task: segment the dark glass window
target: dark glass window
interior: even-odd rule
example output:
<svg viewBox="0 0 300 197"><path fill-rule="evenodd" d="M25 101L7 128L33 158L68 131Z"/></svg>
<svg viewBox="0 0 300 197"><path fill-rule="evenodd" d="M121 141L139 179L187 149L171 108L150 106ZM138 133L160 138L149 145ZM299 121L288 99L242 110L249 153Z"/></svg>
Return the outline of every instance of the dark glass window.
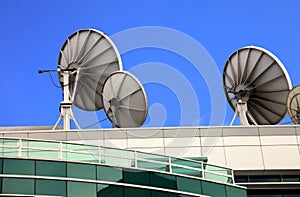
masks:
<svg viewBox="0 0 300 197"><path fill-rule="evenodd" d="M282 178L283 182L300 182L300 175L283 175Z"/></svg>
<svg viewBox="0 0 300 197"><path fill-rule="evenodd" d="M34 175L35 171L34 166L34 161L32 160L14 159L4 159L3 162L3 174L12 174L29 175Z"/></svg>
<svg viewBox="0 0 300 197"><path fill-rule="evenodd" d="M37 179L36 182L36 194L39 195L49 195L62 196L66 196L66 192L67 188L66 185L66 181L49 180Z"/></svg>
<svg viewBox="0 0 300 197"><path fill-rule="evenodd" d="M113 197L123 197L123 188L122 186L108 185L102 184L98 184L97 187L97 197L108 197L106 196Z"/></svg>
<svg viewBox="0 0 300 197"><path fill-rule="evenodd" d="M239 196L243 197L242 196L246 197L247 195L246 189L238 188L236 187L226 186L226 189L227 197L235 196Z"/></svg>
<svg viewBox="0 0 300 197"><path fill-rule="evenodd" d="M3 178L3 182L2 191L3 194L34 194L34 179L30 179L12 178Z"/></svg>
<svg viewBox="0 0 300 197"><path fill-rule="evenodd" d="M42 176L59 177L66 177L66 163L62 162L46 161L36 161L36 175L38 176Z"/></svg>
<svg viewBox="0 0 300 197"><path fill-rule="evenodd" d="M3 172L3 159L0 159L0 174L4 173Z"/></svg>
<svg viewBox="0 0 300 197"><path fill-rule="evenodd" d="M124 188L124 197L131 197L135 196L146 197L151 197L151 191L149 190L137 188L125 187Z"/></svg>
<svg viewBox="0 0 300 197"><path fill-rule="evenodd" d="M123 182L123 180L122 169L113 167L101 166L97 166L97 179L100 180L115 182Z"/></svg>
<svg viewBox="0 0 300 197"><path fill-rule="evenodd" d="M192 192L190 193L202 194L201 182L202 181L193 179L182 177L177 177L177 188L179 191Z"/></svg>
<svg viewBox="0 0 300 197"><path fill-rule="evenodd" d="M96 166L94 165L82 164L72 163L68 163L67 166L67 176L73 178L80 178L85 179L96 180Z"/></svg>
<svg viewBox="0 0 300 197"><path fill-rule="evenodd" d="M149 172L140 171L127 169L125 170L123 170L123 175L124 183L136 184L141 185L150 185L150 176Z"/></svg>
<svg viewBox="0 0 300 197"><path fill-rule="evenodd" d="M152 192L152 197L177 197L177 194L173 193L158 191L152 191L151 194Z"/></svg>
<svg viewBox="0 0 300 197"><path fill-rule="evenodd" d="M207 181L202 181L203 194L205 195L212 196L222 197L226 197L225 186L221 184L211 182Z"/></svg>
<svg viewBox="0 0 300 197"><path fill-rule="evenodd" d="M248 190L248 196L251 197L299 197L300 195L300 191L296 189L286 189L282 190L278 189L262 189L260 190Z"/></svg>
<svg viewBox="0 0 300 197"><path fill-rule="evenodd" d="M250 182L281 182L281 176L279 175L262 175L264 176L254 175L255 176L250 175L249 178Z"/></svg>
<svg viewBox="0 0 300 197"><path fill-rule="evenodd" d="M171 189L175 189L176 191L177 187L176 180L175 176L166 174L158 173L151 173L150 177L151 179L151 185L155 187Z"/></svg>
<svg viewBox="0 0 300 197"><path fill-rule="evenodd" d="M248 195L248 197L283 197L283 195L281 194L250 194L252 195Z"/></svg>
<svg viewBox="0 0 300 197"><path fill-rule="evenodd" d="M296 193L298 194L294 193L296 194L284 194L283 197L299 197L300 196L300 192Z"/></svg>
<svg viewBox="0 0 300 197"><path fill-rule="evenodd" d="M69 181L67 185L68 191L67 196L70 197L96 197L96 184L92 183L77 182L73 182Z"/></svg>
<svg viewBox="0 0 300 197"><path fill-rule="evenodd" d="M245 183L249 182L248 177L247 175L243 175L241 176L235 176L235 178L234 178L236 183Z"/></svg>

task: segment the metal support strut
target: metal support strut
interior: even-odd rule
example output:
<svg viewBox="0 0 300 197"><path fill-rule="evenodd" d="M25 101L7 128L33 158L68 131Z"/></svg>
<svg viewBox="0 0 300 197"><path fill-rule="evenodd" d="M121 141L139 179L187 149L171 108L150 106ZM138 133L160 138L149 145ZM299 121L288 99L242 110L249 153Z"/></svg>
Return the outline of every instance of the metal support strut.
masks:
<svg viewBox="0 0 300 197"><path fill-rule="evenodd" d="M249 112L247 106L247 102L243 102L242 100L238 100L238 102L236 104L235 113L233 118L230 124L231 127L237 115L238 116L239 116L240 121L240 125L243 126L249 126L249 124L247 116L248 115L252 122L256 125L258 124L256 122L250 113Z"/></svg>
<svg viewBox="0 0 300 197"><path fill-rule="evenodd" d="M63 120L63 130L69 130L71 129L70 124L71 120L73 120L77 128L80 129L80 127L73 114L72 109L72 102L70 99L69 82L69 76L71 71L66 69L67 70L60 70L63 72L61 72L63 76L63 85L64 99L60 104L60 116L57 121L55 125L52 130L55 130L60 121Z"/></svg>

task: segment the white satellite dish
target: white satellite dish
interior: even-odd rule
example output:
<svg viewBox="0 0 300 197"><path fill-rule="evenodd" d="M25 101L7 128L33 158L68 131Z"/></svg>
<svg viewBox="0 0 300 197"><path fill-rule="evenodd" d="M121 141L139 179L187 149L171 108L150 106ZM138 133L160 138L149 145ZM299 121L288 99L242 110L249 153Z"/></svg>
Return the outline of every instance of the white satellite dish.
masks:
<svg viewBox="0 0 300 197"><path fill-rule="evenodd" d="M96 111L103 108L102 95L103 84L110 74L118 70L122 70L122 64L119 53L111 39L103 33L97 30L91 29L84 29L75 32L67 38L60 51L58 62L58 72L61 85L63 89L64 97L60 105L61 111L60 116L53 129L55 129L59 122L63 119L64 123L64 130L70 130L70 121L72 118L77 127L80 128L73 115L72 110L72 104L81 109L87 111Z"/></svg>
<svg viewBox="0 0 300 197"><path fill-rule="evenodd" d="M135 76L129 73L124 71L119 71L112 73L106 81L103 88L103 97L104 109L108 118L109 118L112 123L114 127L126 127L124 128L133 127L139 127L143 124L145 120L147 115L148 107L147 99L145 91L142 85Z"/></svg>
<svg viewBox="0 0 300 197"><path fill-rule="evenodd" d="M224 89L228 102L235 112L231 125L232 125L237 114L239 116L241 125L258 124L265 125L276 124L283 119L287 111L286 100L288 94L292 86L289 76L285 68L278 58L270 52L262 48L254 46L247 46L236 51L230 56L225 65L223 73L223 81Z"/></svg>
<svg viewBox="0 0 300 197"><path fill-rule="evenodd" d="M291 90L288 95L286 105L287 103L287 110L289 115L291 119L296 125L300 124L300 86L298 85Z"/></svg>

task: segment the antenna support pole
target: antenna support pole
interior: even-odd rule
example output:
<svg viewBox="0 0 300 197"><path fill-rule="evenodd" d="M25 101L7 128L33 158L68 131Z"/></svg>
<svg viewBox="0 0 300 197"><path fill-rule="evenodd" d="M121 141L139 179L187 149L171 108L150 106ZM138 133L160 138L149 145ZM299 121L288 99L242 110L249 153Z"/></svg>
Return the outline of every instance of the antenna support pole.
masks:
<svg viewBox="0 0 300 197"><path fill-rule="evenodd" d="M63 129L66 130L70 130L71 128L70 124L71 120L73 120L77 128L80 129L80 127L76 120L75 119L72 110L72 103L70 99L71 95L70 97L69 84L69 75L71 71L69 70L60 70L63 72L61 72L63 76L63 93L64 91L63 98L64 99L60 104L60 116L52 130L56 130L55 129L61 120L63 120Z"/></svg>
<svg viewBox="0 0 300 197"><path fill-rule="evenodd" d="M249 121L248 123L247 114L246 116L248 108L247 107L247 103L242 101L243 100L238 100L238 102L236 104L236 108L234 116L230 124L231 125L232 125L237 115L239 116L240 120L240 125L245 126L249 126Z"/></svg>
<svg viewBox="0 0 300 197"><path fill-rule="evenodd" d="M240 100L239 100L236 107L237 109L238 115L240 119L240 125L245 126L249 126L249 124L246 114L248 109L247 108L247 103Z"/></svg>

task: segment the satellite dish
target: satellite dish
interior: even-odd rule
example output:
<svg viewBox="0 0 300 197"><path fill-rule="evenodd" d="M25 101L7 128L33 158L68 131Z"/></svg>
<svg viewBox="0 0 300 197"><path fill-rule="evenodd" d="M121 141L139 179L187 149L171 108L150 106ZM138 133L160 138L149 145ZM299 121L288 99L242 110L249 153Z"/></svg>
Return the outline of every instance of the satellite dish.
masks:
<svg viewBox="0 0 300 197"><path fill-rule="evenodd" d="M300 124L300 87L299 85L295 87L289 92L287 99L287 110L290 117L294 123L295 124Z"/></svg>
<svg viewBox="0 0 300 197"><path fill-rule="evenodd" d="M96 111L103 108L102 95L103 84L110 74L118 70L122 70L122 64L119 53L117 49L109 37L97 30L91 29L84 29L75 32L67 38L60 51L58 62L58 72L59 78L64 94L64 99L61 103L61 115L53 129L57 126L61 119L64 119L64 130L70 130L70 119L73 119L77 127L79 127L72 113L72 104L85 111Z"/></svg>
<svg viewBox="0 0 300 197"><path fill-rule="evenodd" d="M86 111L96 111L103 108L102 98L101 94L104 82L109 75L115 71L122 69L122 64L119 53L111 39L103 33L97 30L91 29L83 29L75 32L67 38L60 51L58 62L58 67L60 70L59 75L60 83L65 87L62 71L66 69L70 69L73 71L68 73L69 79L69 83L68 87L70 94L72 103L79 108Z"/></svg>
<svg viewBox="0 0 300 197"><path fill-rule="evenodd" d="M262 48L254 46L248 46L235 51L226 62L223 73L223 82L225 94L228 101L233 110L235 110L235 115L231 123L232 124L237 114L240 118L240 124L243 125L255 124L268 125L277 123L283 119L287 111L286 100L288 94L292 86L289 76L285 68L278 58L270 52Z"/></svg>
<svg viewBox="0 0 300 197"><path fill-rule="evenodd" d="M110 75L106 81L103 88L103 100L105 113L112 123L114 127L122 127L126 128L131 127L140 127L144 122L147 116L148 106L146 94L142 85L138 80L138 79L131 74L127 72L121 71L117 71Z"/></svg>

